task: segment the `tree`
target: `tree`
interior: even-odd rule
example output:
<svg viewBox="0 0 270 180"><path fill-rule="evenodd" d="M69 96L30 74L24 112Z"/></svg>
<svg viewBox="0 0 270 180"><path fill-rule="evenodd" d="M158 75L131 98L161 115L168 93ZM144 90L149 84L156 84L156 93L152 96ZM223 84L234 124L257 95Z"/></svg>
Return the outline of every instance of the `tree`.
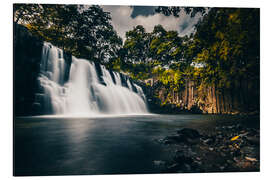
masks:
<svg viewBox="0 0 270 180"><path fill-rule="evenodd" d="M153 31L151 34L152 39L150 45L150 50L151 58L158 61L159 62L164 66L169 65L173 63L178 62L182 60L182 39L177 35L179 34L175 31L167 31L160 25L156 26L155 26Z"/></svg>
<svg viewBox="0 0 270 180"><path fill-rule="evenodd" d="M201 13L203 15L207 13L207 11L211 8L201 7L185 7L169 6L158 6L155 10L156 12L164 14L165 16L169 16L172 15L176 17L179 17L179 14L183 11L187 14L191 16L192 17L194 17L196 14Z"/></svg>
<svg viewBox="0 0 270 180"><path fill-rule="evenodd" d="M76 18L77 24L76 22L74 37L79 54L85 58L92 58L92 60L97 61L103 63L109 62L112 58L116 58L117 52L120 48L122 44L122 39L118 36L116 32L113 28L110 22L111 20L110 14L107 12L103 12L102 8L98 6L90 6L81 13L79 14L77 20Z"/></svg>
<svg viewBox="0 0 270 180"><path fill-rule="evenodd" d="M126 40L124 43L123 49L125 49L121 51L124 53L122 58L123 58L125 62L134 63L146 63L149 61L149 57L148 54L149 50L150 38L149 33L146 33L144 27L140 25L139 25L135 27L134 26L133 30L126 32Z"/></svg>
<svg viewBox="0 0 270 180"><path fill-rule="evenodd" d="M104 64L116 58L117 52L120 48L122 44L122 40L121 39L114 30L111 24L111 18L109 13L105 12L98 6L69 5L33 4L15 4L14 9L15 21L22 24L26 25L30 31L40 37L45 41L47 41L79 57L93 60Z"/></svg>
<svg viewBox="0 0 270 180"><path fill-rule="evenodd" d="M215 84L221 88L227 87L228 89L231 85L231 82L238 79L246 79L250 80L259 78L259 13L259 9L216 8L213 8L205 18L198 24L196 33L194 38L199 46L199 51L195 58L195 62L205 65L199 69L200 73L197 73L204 84Z"/></svg>
<svg viewBox="0 0 270 180"><path fill-rule="evenodd" d="M13 8L14 16L14 22L17 23L27 21L27 22L31 21L34 17L37 18L38 18L40 7L40 5L36 4L14 4Z"/></svg>

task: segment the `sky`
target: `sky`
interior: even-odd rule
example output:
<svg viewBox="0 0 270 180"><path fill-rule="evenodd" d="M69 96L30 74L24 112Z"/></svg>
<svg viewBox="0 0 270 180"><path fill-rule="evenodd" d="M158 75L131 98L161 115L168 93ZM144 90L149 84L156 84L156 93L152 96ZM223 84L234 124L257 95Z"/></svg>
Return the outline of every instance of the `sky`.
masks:
<svg viewBox="0 0 270 180"><path fill-rule="evenodd" d="M194 31L194 26L198 21L201 16L198 14L193 18L183 12L182 11L179 17L170 16L166 16L162 14L155 12L155 6L125 6L109 5L101 6L104 11L111 13L112 20L112 24L114 28L117 32L119 36L125 39L125 32L134 29L132 28L138 25L142 25L145 28L147 32L151 32L155 25L161 24L166 30L173 30L178 31L180 36L188 35Z"/></svg>

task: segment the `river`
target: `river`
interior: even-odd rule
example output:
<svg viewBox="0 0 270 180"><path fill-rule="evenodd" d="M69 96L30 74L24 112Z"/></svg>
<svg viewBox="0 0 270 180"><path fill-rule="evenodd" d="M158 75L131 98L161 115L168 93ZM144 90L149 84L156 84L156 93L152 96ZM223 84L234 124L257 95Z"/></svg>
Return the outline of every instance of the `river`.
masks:
<svg viewBox="0 0 270 180"><path fill-rule="evenodd" d="M211 121L222 116L206 115L135 115L133 116L105 116L89 118L83 117L82 118L49 116L31 117L20 117L14 118L14 175L18 176L37 175L81 175L85 174L89 175L100 174L123 174L160 173L164 172L164 167L156 165L154 162L169 160L173 151L165 145L158 141L168 135L175 133L176 130L182 127L187 127L199 123Z"/></svg>

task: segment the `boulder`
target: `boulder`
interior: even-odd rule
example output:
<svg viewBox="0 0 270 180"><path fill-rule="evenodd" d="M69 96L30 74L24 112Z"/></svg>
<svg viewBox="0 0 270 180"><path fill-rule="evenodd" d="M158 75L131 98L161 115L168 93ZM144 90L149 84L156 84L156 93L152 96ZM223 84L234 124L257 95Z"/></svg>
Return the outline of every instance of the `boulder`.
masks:
<svg viewBox="0 0 270 180"><path fill-rule="evenodd" d="M200 138L201 136L199 132L197 130L189 128L184 128L177 131L177 133L178 135L187 137L188 138L193 139Z"/></svg>

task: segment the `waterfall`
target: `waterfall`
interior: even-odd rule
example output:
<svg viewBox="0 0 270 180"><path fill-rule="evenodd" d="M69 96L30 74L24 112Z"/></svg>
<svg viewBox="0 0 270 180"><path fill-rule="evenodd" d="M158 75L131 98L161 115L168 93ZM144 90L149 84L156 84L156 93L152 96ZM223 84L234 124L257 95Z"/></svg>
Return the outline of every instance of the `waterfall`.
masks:
<svg viewBox="0 0 270 180"><path fill-rule="evenodd" d="M132 82L127 77L126 81L127 87L122 84L120 73L108 71L105 66L96 64L84 59L79 59L72 56L71 63L69 67L65 61L64 55L62 50L50 44L45 42L43 47L40 68L40 73L38 78L39 84L44 93L42 94L38 93L38 99L43 99L42 103L45 112L51 112L52 114L75 115L84 115L113 114L144 114L148 112L147 110L146 99L142 89L140 86ZM68 79L65 82L65 77L67 72L69 73ZM101 73L98 75L97 67L101 69ZM101 84L100 79L104 80ZM69 71L66 69L70 67Z"/></svg>

